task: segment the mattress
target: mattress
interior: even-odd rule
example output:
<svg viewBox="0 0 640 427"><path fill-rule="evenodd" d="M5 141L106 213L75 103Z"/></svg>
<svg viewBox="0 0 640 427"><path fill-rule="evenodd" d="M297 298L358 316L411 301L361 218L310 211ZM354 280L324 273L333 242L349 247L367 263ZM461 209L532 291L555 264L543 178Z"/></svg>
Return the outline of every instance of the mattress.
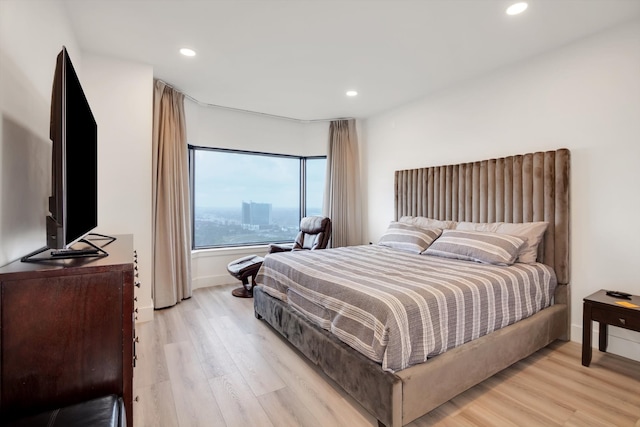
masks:
<svg viewBox="0 0 640 427"><path fill-rule="evenodd" d="M516 264L509 266L498 266L410 253L377 245L364 245L315 251L299 251L271 254L266 257L255 281L265 292L285 302L313 322L370 359L381 364L383 370L394 372L425 361L441 353L528 317L549 306L556 286L556 277L552 268L542 264Z"/></svg>

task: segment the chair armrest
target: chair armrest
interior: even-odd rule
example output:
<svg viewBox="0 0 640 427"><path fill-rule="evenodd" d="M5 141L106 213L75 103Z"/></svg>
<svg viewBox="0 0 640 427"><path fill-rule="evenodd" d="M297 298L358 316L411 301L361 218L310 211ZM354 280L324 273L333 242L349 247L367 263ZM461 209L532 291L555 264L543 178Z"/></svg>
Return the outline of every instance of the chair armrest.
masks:
<svg viewBox="0 0 640 427"><path fill-rule="evenodd" d="M289 243L287 244L270 244L269 246L268 253L286 252L291 251L292 251L294 243Z"/></svg>

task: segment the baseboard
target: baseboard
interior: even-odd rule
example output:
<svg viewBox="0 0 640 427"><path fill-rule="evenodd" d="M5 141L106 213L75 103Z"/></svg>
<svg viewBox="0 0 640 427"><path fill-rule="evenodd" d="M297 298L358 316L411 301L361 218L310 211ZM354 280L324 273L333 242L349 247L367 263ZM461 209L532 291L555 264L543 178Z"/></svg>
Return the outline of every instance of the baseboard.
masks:
<svg viewBox="0 0 640 427"><path fill-rule="evenodd" d="M640 333L615 327L609 326L608 330L609 332L607 352L638 361L640 361ZM572 341L582 342L582 329L581 325L572 325L571 337ZM592 341L592 346L597 350L599 339L599 329L594 322Z"/></svg>
<svg viewBox="0 0 640 427"><path fill-rule="evenodd" d="M149 306L142 307L136 306L136 307L138 311L135 315L136 317L135 321L136 323L140 323L150 321L152 321L154 317L154 309L153 304Z"/></svg>
<svg viewBox="0 0 640 427"><path fill-rule="evenodd" d="M201 277L192 280L192 290L206 287L226 285L236 283L240 286L241 282L235 279L227 273L222 275L213 275Z"/></svg>
<svg viewBox="0 0 640 427"><path fill-rule="evenodd" d="M233 277L228 271L228 264L239 258L249 255L257 255L262 256L266 255L268 245L258 245L256 246L222 248L192 251L192 258L191 270L192 278L192 289L196 289L214 286L233 284L240 286L240 281Z"/></svg>

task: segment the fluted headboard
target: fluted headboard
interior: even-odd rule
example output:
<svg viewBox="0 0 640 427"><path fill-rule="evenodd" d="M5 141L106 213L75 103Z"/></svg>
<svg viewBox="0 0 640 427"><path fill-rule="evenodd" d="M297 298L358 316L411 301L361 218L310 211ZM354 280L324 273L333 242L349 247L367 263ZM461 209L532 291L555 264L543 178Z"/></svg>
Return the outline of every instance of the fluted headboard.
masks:
<svg viewBox="0 0 640 427"><path fill-rule="evenodd" d="M396 220L403 216L421 216L443 220L482 222L508 222L517 223L535 221L545 221L549 223L538 260L554 268L559 283L568 285L570 273L569 239L570 203L570 153L567 148L553 151L539 152L461 164L395 171L395 192Z"/></svg>

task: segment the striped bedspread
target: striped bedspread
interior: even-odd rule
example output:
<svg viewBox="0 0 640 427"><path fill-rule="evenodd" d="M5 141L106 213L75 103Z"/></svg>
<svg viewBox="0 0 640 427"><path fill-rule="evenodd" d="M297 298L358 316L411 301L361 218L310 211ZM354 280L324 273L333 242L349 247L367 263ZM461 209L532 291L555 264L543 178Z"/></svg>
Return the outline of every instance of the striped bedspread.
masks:
<svg viewBox="0 0 640 427"><path fill-rule="evenodd" d="M382 364L383 369L391 372L403 369L530 316L550 305L556 284L555 274L551 268L542 264L516 264L506 267L413 254L377 245L367 245L314 251L299 251L271 254L266 257L256 279L265 292L284 301L321 327L331 332L344 342L371 359Z"/></svg>

